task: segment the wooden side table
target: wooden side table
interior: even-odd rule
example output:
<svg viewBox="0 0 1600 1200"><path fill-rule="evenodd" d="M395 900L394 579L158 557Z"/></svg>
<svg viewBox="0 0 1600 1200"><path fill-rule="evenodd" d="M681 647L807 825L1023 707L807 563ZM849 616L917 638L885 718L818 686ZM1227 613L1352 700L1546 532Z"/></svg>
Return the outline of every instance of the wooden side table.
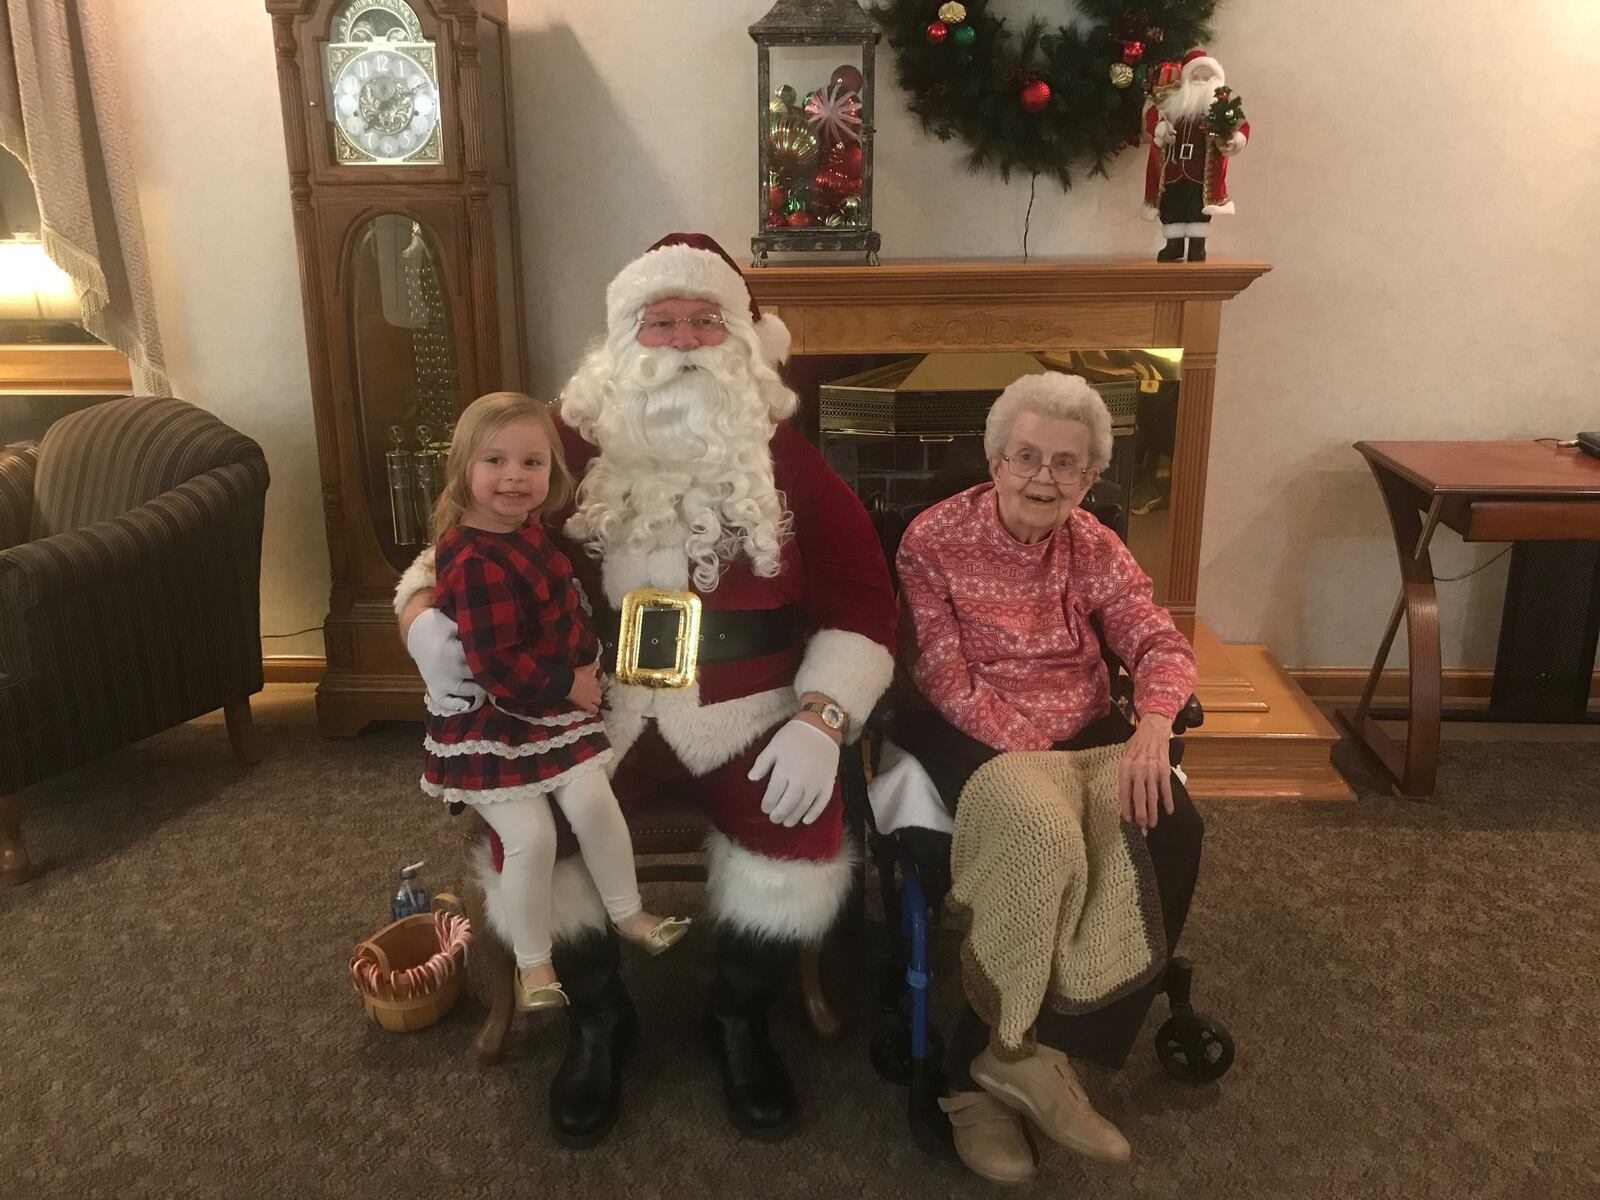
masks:
<svg viewBox="0 0 1600 1200"><path fill-rule="evenodd" d="M1566 541L1600 542L1600 462L1577 451L1538 442L1362 442L1355 443L1373 472L1390 516L1403 583L1360 700L1353 710L1342 708L1336 714L1352 735L1376 757L1404 797L1425 797L1435 787L1440 733L1442 676L1436 588L1429 548L1434 532L1444 523L1467 541L1547 542ZM1398 743L1378 725L1371 712L1373 698L1403 614L1408 627L1409 699L1406 739ZM1587 640L1591 671L1595 644L1592 631Z"/></svg>

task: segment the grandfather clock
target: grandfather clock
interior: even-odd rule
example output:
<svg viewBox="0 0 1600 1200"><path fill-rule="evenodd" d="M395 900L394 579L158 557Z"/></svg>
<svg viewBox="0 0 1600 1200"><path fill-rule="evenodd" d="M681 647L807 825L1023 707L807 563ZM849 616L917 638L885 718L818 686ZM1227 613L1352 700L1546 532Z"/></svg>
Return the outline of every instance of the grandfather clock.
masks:
<svg viewBox="0 0 1600 1200"><path fill-rule="evenodd" d="M442 478L445 449L460 408L484 391L523 388L526 364L505 0L266 0L273 24L309 357L332 586L324 633L327 669L317 694L318 722L326 735L352 735L373 719L413 719L422 715L420 682L398 639L390 598L399 573L428 542L427 515Z"/></svg>

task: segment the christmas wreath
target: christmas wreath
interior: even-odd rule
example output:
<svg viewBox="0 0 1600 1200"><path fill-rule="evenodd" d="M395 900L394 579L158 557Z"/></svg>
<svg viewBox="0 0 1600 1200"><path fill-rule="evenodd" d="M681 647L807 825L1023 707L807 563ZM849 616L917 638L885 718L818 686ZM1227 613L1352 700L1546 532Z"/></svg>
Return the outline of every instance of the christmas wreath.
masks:
<svg viewBox="0 0 1600 1200"><path fill-rule="evenodd" d="M958 137L968 145L967 165L974 174L995 171L1006 181L1014 172L1055 177L1063 189L1070 187L1074 171L1086 165L1091 175L1104 174L1111 158L1139 140L1141 111L1151 73L1206 41L1217 0L1143 0L1138 7L1115 0L1078 0L1076 7L1087 23L1051 25L1033 17L1019 34L989 12L990 0L893 0L873 7L895 53L897 75L925 129L943 142Z"/></svg>

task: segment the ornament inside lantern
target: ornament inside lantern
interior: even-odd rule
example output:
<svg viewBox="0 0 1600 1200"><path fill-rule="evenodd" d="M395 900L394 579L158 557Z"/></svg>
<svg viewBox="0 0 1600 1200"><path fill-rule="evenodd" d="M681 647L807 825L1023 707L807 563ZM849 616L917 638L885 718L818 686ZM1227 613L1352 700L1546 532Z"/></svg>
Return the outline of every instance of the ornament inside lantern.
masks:
<svg viewBox="0 0 1600 1200"><path fill-rule="evenodd" d="M876 263L881 238L871 227L873 60L880 29L855 0L781 0L748 30L757 47L759 230L751 240L755 266L765 264L769 253L818 250L865 251L868 263Z"/></svg>

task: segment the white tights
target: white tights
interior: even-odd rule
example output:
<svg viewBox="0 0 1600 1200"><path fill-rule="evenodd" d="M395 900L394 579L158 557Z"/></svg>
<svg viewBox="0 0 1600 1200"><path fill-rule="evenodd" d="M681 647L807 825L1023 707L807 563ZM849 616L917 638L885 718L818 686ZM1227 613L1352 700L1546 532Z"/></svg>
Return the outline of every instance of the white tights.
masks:
<svg viewBox="0 0 1600 1200"><path fill-rule="evenodd" d="M582 858L612 921L621 922L641 911L631 838L606 774L596 767L552 791L549 797L537 795L474 805L502 842L505 857L500 882L511 940L519 968L539 966L551 962L552 883L557 835L549 802L559 804L578 841Z"/></svg>

